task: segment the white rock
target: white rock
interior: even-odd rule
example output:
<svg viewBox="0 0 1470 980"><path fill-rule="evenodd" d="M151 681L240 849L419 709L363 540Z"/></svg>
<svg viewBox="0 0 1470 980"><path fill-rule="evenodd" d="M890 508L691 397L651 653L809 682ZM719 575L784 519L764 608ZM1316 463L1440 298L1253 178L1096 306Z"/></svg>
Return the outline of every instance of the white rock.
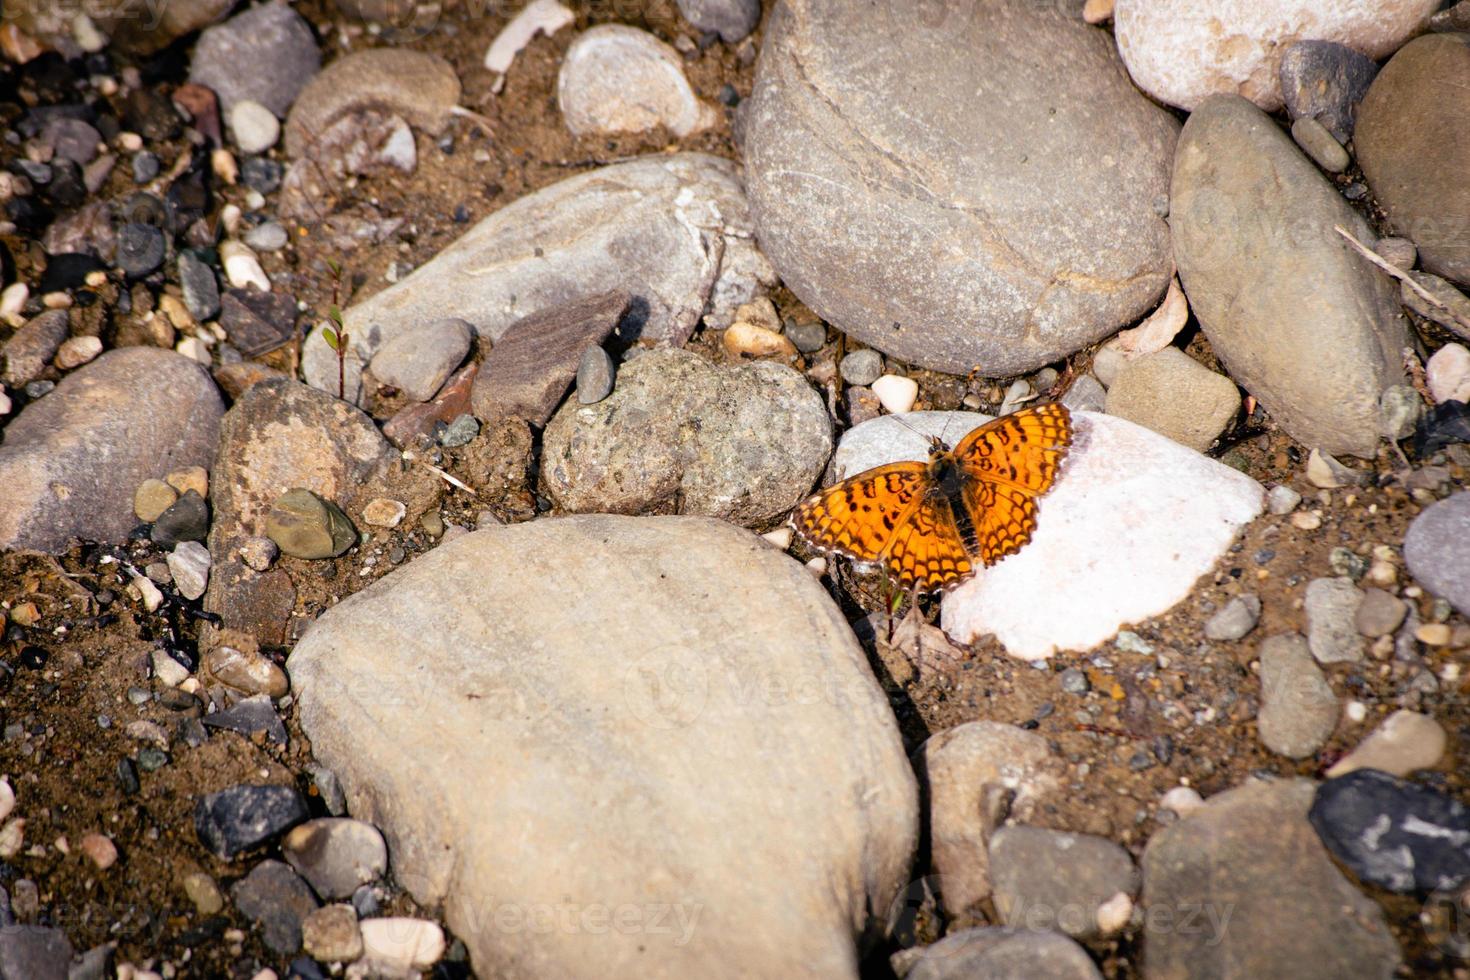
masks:
<svg viewBox="0 0 1470 980"><path fill-rule="evenodd" d="M1044 658L1059 650L1086 650L1110 638L1120 626L1162 614L1188 595L1197 578L1208 571L1234 540L1240 528L1262 512L1265 493L1257 481L1137 425L1095 412L1073 414L1077 432L1072 451L1055 486L1041 501L1038 530L1027 547L947 594L942 605L942 627L956 642L965 643L992 632L1012 655L1029 660ZM832 463L837 479L898 459L926 459L928 434L939 435L952 445L989 417L970 413L914 412L902 419L918 433L887 416L857 426L844 435Z"/></svg>
<svg viewBox="0 0 1470 980"><path fill-rule="evenodd" d="M1174 812L1181 817L1187 816L1204 805L1204 800L1194 788L1186 786L1176 786L1165 793L1160 801L1160 808Z"/></svg>
<svg viewBox="0 0 1470 980"><path fill-rule="evenodd" d="M10 317L19 316L29 298L29 286L24 282L18 281L4 288L3 292L0 292L0 317Z"/></svg>
<svg viewBox="0 0 1470 980"><path fill-rule="evenodd" d="M15 802L15 796L14 791L7 779L0 779L0 823L5 820L13 810Z"/></svg>
<svg viewBox="0 0 1470 980"><path fill-rule="evenodd" d="M264 292L271 292L271 284L253 251L241 241L227 240L220 245L219 251L226 276L232 286L239 288L245 288L252 285Z"/></svg>
<svg viewBox="0 0 1470 980"><path fill-rule="evenodd" d="M257 101L245 99L235 103L229 111L229 124L237 147L245 154L260 154L275 145L281 134L280 121L272 111Z"/></svg>
<svg viewBox="0 0 1470 980"><path fill-rule="evenodd" d="M558 104L569 127L575 135L647 131L662 125L676 136L685 136L713 125L717 118L715 111L696 97L684 75L682 61L674 49L647 32L619 24L604 24L586 31L576 39L566 53L558 79Z"/></svg>
<svg viewBox="0 0 1470 980"><path fill-rule="evenodd" d="M1453 400L1470 403L1470 349L1457 343L1449 343L1436 352L1426 363L1426 379L1431 393L1438 402Z"/></svg>
<svg viewBox="0 0 1470 980"><path fill-rule="evenodd" d="M873 381L871 388L883 408L891 414L902 414L911 410L917 398L918 390L918 383L910 378L893 375L884 375Z"/></svg>
<svg viewBox="0 0 1470 980"><path fill-rule="evenodd" d="M547 977L855 976L860 938L880 934L906 882L918 833L917 786L889 706L840 610L804 568L748 532L708 518L579 515L483 529L441 545L321 614L288 660L300 721L317 759L337 774L353 813L377 825L389 843L394 876L422 906L440 907L482 977L529 973ZM556 927L563 908L575 910L572 927Z"/></svg>
<svg viewBox="0 0 1470 980"><path fill-rule="evenodd" d="M192 541L180 542L167 557L166 561L176 587L185 598L192 600L201 597L207 588L211 559L208 549L201 543Z"/></svg>
<svg viewBox="0 0 1470 980"><path fill-rule="evenodd" d="M1132 899L1124 892L1118 892L1099 906L1096 913L1096 920L1099 933L1105 937L1122 931L1129 923L1134 907Z"/></svg>
<svg viewBox="0 0 1470 980"><path fill-rule="evenodd" d="M141 596L145 609L149 612L155 612L161 605L163 601L163 595L156 585L144 575L135 575L132 579L132 583Z"/></svg>
<svg viewBox="0 0 1470 980"><path fill-rule="evenodd" d="M212 359L209 349L199 337L193 336L187 336L180 339L176 344L174 349L178 353L207 367L211 367Z"/></svg>
<svg viewBox="0 0 1470 980"><path fill-rule="evenodd" d="M779 550L786 551L791 546L794 534L793 529L788 526L783 526L763 535L763 538Z"/></svg>
<svg viewBox="0 0 1470 980"><path fill-rule="evenodd" d="M1162 101L1191 110L1210 93L1239 93L1269 112L1282 106L1279 73L1281 54L1297 40L1327 40L1341 43L1379 60L1406 41L1440 5L1437 0L1276 0L1116 0L1114 31L1121 56L1137 85Z"/></svg>
<svg viewBox="0 0 1470 980"><path fill-rule="evenodd" d="M549 36L575 20L575 14L556 0L533 0L500 31L486 52L483 65L488 70L502 74L508 71L516 55L540 32Z"/></svg>
<svg viewBox="0 0 1470 980"><path fill-rule="evenodd" d="M360 924L364 959L375 969L392 974L405 974L412 970L425 970L438 961L445 951L445 937L439 925L433 921L404 917L384 917L363 920Z"/></svg>
<svg viewBox="0 0 1470 980"><path fill-rule="evenodd" d="M156 679L165 686L171 688L177 687L189 677L189 671L165 651L160 649L154 649L151 657L153 674Z"/></svg>

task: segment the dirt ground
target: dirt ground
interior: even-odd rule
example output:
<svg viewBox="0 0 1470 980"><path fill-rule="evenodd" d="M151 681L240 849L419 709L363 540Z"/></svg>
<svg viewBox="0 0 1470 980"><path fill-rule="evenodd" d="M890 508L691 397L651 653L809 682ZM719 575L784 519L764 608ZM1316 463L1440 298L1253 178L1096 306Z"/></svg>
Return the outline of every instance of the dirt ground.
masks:
<svg viewBox="0 0 1470 980"><path fill-rule="evenodd" d="M1050 826L1105 835L1138 853L1162 820L1156 801L1184 780L1207 797L1259 773L1317 776L1388 713L1402 706L1427 712L1452 735L1448 761L1428 781L1470 803L1465 770L1470 645L1421 651L1420 664L1382 657L1327 668L1335 692L1367 707L1363 724L1343 727L1316 758L1295 763L1265 751L1254 728L1260 688L1253 656L1259 638L1306 627L1300 600L1307 580L1334 573L1329 556L1339 546L1369 558L1375 545L1400 546L1409 523L1429 501L1470 485L1470 452L1435 459L1450 475L1446 485L1413 493L1395 475L1401 464L1384 448L1369 487L1316 492L1302 479L1306 451L1258 415L1238 425L1212 453L1266 484L1292 484L1323 517L1320 529L1300 531L1285 517L1262 517L1186 601L1166 616L1133 626L1152 653L1106 648L1056 657L1042 670L1012 659L990 641L963 652L950 668L919 671L880 641L869 646L911 749L933 732L979 718L1024 725L1051 740L1071 769L1066 801L1039 817ZM140 569L163 556L144 539L121 547L81 545L58 561L38 555L0 554L0 602L8 612L0 674L0 773L8 774L27 820L24 850L0 866L0 886L35 881L43 922L63 928L78 951L115 940L120 959L199 977L251 977L262 965L288 971L229 904L216 916L200 915L181 887L187 873L205 871L226 891L255 861L219 862L201 847L191 822L194 797L242 781L296 784L324 814L305 768L312 758L288 701L283 713L292 737L288 747L218 731L196 747L203 702L149 679L149 654L161 641L188 665L198 661L199 604L174 600L151 615L128 592L122 562ZM440 54L452 61L465 88L461 103L488 118L490 130L461 118L452 124L450 149L420 134L418 172L366 176L324 205L324 214L405 215L407 224L385 243L346 249L320 226L291 228L295 247L262 258L270 278L321 316L333 300L328 260L340 263L359 299L433 256L472 223L524 194L597 165L640 154L694 149L735 157L729 107L715 130L690 138L575 139L565 129L555 103L556 70L575 30L536 40L519 56L498 96L480 58L505 17L481 14L487 4L448 7L430 30L373 34L322 0L296 5L317 30L325 62L349 50L393 41ZM579 30L605 20L634 24L691 50L685 69L698 95L715 106L750 93L755 46L700 43L667 0L577 2ZM308 615L367 584L434 542L418 525L404 526L332 564L283 561L297 583L300 615ZM524 478L492 500L445 493L444 520L470 526L486 507L506 521L529 519L539 508L525 440L506 436L488 450L446 451L445 469L470 481L498 463L487 451ZM1435 923L1421 923L1419 900L1374 892L1392 921L1411 976L1449 975L1466 965L1436 946ZM1256 632L1238 643L1207 643L1201 626L1231 595L1258 593L1265 611ZM1006 379L970 380L920 372L921 407L954 408L971 392L993 409ZM854 621L883 606L881 586L843 566L836 571L836 596ZM1091 946L1108 977L1138 975L1139 933ZM141 66L148 83L167 91L184 80L191 37ZM98 872L74 846L95 829L113 837L121 856L115 868ZM21 277L35 283L44 259L38 244L13 235L6 241ZM136 721L153 721L173 737L164 765L127 731ZM1070 666L1084 670L1092 688L1084 695L1064 694L1056 675ZM819 376L842 354L836 333L826 349L798 364ZM122 196L134 189L124 161L99 196ZM18 100L40 88L24 69L8 68ZM789 293L776 294L782 315L809 316ZM217 188L215 206L244 200L244 188ZM1187 350L1213 367L1207 343L1194 335ZM927 913L918 935L935 939L942 923ZM710 337L690 345L718 358L727 356ZM413 914L412 902L395 892L386 908ZM878 950L868 972L884 976L887 950ZM466 975L453 953L439 975ZM1460 680L1426 682L1457 663ZM1426 622L1436 615L1427 595L1417 601ZM104 288L98 314L105 322L112 293ZM290 354L280 350L265 360L287 368ZM1086 369L1089 351L1060 366ZM394 405L385 398L372 409L382 419ZM467 222L448 220L462 206Z"/></svg>

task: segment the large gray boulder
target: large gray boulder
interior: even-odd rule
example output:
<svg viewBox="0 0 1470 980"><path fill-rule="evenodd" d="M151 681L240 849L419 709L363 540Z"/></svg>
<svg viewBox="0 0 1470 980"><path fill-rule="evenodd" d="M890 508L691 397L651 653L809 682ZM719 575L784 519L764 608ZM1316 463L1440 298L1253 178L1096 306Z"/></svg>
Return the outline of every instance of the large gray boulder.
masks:
<svg viewBox="0 0 1470 980"><path fill-rule="evenodd" d="M1108 35L1054 5L1018 0L916 6L904 0L854 4L783 0L768 21L755 89L743 109L748 188L760 243L788 287L825 319L863 342L904 360L951 373L1015 374L1063 357L1140 317L1163 293L1172 273L1168 229L1162 217L1177 123L1132 87Z"/></svg>
<svg viewBox="0 0 1470 980"><path fill-rule="evenodd" d="M1180 277L1193 311L1217 355L1236 381L1258 398L1284 430L1301 443L1331 452L1371 456L1380 437L1379 402L1383 390L1403 381L1401 352L1408 338L1394 283L1351 249L1333 227L1341 226L1362 241L1372 242L1373 232L1272 119L1239 95L1209 96L1188 119L1179 143L1174 173L1171 219Z"/></svg>
<svg viewBox="0 0 1470 980"><path fill-rule="evenodd" d="M353 815L376 824L388 839L394 875L421 905L441 907L480 976L637 978L787 976L856 977L860 949L883 930L908 875L918 831L917 787L887 702L841 612L807 570L750 533L713 519L587 515L485 529L442 546L325 612L287 662L314 754L340 777Z"/></svg>

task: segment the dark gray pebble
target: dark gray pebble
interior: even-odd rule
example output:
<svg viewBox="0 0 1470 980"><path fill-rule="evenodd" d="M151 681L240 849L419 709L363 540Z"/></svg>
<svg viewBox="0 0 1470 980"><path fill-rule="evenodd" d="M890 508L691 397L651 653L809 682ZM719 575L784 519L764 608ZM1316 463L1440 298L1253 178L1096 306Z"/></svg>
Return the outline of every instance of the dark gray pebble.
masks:
<svg viewBox="0 0 1470 980"><path fill-rule="evenodd" d="M158 228L148 224L133 222L123 226L117 237L116 265L126 273L135 278L143 277L159 268L165 256L166 245L162 231Z"/></svg>
<svg viewBox="0 0 1470 980"><path fill-rule="evenodd" d="M199 797L194 814L195 830L205 848L227 861L242 852L272 840L293 826L308 818L306 803L295 789L285 786L240 784Z"/></svg>

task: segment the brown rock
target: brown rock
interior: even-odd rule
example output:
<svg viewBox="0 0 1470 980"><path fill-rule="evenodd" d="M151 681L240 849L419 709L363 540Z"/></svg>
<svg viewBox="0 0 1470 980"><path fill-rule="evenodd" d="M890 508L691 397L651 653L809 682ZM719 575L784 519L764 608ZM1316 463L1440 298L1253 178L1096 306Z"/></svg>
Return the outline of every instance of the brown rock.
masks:
<svg viewBox="0 0 1470 980"><path fill-rule="evenodd" d="M626 292L612 291L543 310L517 321L501 336L485 359L473 389L472 402L475 415L485 421L514 417L542 426L547 422L573 383L582 355L589 345L600 345L616 328L631 299Z"/></svg>
<svg viewBox="0 0 1470 980"><path fill-rule="evenodd" d="M48 310L31 319L19 328L0 350L4 354L5 368L0 380L12 387L20 387L39 376L66 338L69 330L69 314L64 310Z"/></svg>
<svg viewBox="0 0 1470 980"><path fill-rule="evenodd" d="M266 292L250 289L231 288L225 291L221 299L219 321L232 343L247 357L256 357L275 349L290 341L294 332L297 312L295 298L288 294L276 291Z"/></svg>
<svg viewBox="0 0 1470 980"><path fill-rule="evenodd" d="M215 370L214 375L216 381L231 400L236 401L247 391L256 384L267 380L287 377L282 372L259 362L243 361L221 366Z"/></svg>
<svg viewBox="0 0 1470 980"><path fill-rule="evenodd" d="M409 405L397 413L383 426L383 434L396 446L403 448L411 445L420 437L429 438L433 435L435 423L441 421L447 424L470 411L473 386L479 370L479 363L471 363L462 368L449 378L434 399L427 403Z"/></svg>
<svg viewBox="0 0 1470 980"><path fill-rule="evenodd" d="M405 49L379 48L350 54L334 62L318 74L301 90L288 116L284 132L286 153L294 159L306 151L313 139L345 115L362 109L373 109L401 116L414 126L437 136L449 122L452 109L458 104L461 86L452 66L437 55Z"/></svg>
<svg viewBox="0 0 1470 980"><path fill-rule="evenodd" d="M169 469L208 462L216 448L223 405L215 386L201 366L172 352L148 348L126 348L105 353L95 361L68 375L51 394L27 406L6 429L0 456L0 548L31 548L54 553L64 550L70 537L121 543L135 525L133 492L142 481Z"/></svg>

